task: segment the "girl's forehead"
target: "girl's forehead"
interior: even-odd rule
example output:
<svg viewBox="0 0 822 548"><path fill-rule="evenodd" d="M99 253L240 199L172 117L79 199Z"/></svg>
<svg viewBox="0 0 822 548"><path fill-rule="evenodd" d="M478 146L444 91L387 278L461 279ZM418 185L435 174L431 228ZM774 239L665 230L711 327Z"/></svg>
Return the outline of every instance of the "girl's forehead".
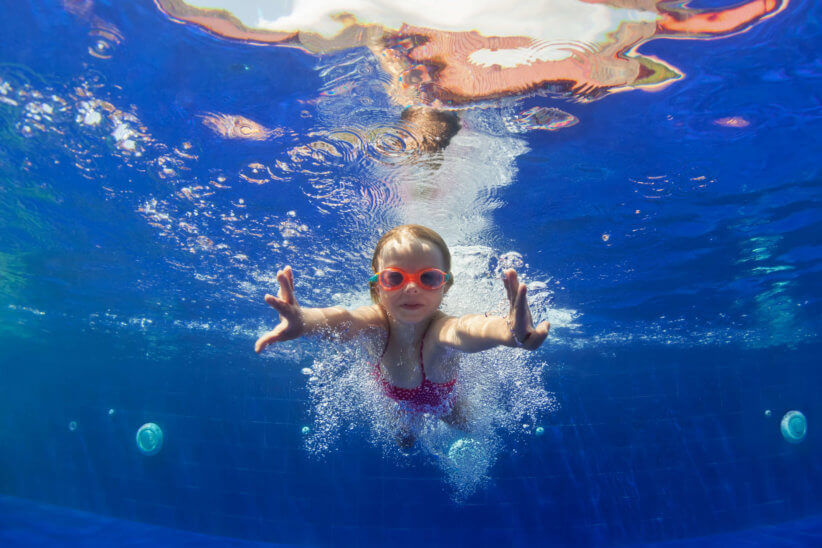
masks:
<svg viewBox="0 0 822 548"><path fill-rule="evenodd" d="M380 253L381 268L388 266L403 266L419 268L435 267L444 269L444 258L442 252L437 246L426 240L409 237L404 237L391 240L385 244Z"/></svg>

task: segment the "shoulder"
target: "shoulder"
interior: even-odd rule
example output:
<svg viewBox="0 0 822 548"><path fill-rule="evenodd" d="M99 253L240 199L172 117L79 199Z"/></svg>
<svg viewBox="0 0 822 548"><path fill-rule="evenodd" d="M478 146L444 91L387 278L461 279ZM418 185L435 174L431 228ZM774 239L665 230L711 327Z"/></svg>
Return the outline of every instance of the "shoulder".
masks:
<svg viewBox="0 0 822 548"><path fill-rule="evenodd" d="M382 326L386 322L385 316L381 308L375 304L362 306L351 311L351 314L359 319L376 326Z"/></svg>
<svg viewBox="0 0 822 548"><path fill-rule="evenodd" d="M352 317L361 330L371 331L372 329L383 330L387 329L387 319L382 309L376 304L362 306L355 309L350 312Z"/></svg>
<svg viewBox="0 0 822 548"><path fill-rule="evenodd" d="M387 319L378 305L370 305L357 308L350 311L356 329L349 334L350 338L359 340L367 351L374 356L379 356L385 343L385 336L388 331L387 326Z"/></svg>

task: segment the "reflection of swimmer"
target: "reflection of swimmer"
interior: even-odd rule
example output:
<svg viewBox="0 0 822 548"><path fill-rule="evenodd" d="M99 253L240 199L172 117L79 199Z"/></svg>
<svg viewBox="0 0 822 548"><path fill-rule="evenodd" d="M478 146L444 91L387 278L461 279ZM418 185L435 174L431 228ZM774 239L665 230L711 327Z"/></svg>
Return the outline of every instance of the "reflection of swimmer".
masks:
<svg viewBox="0 0 822 548"><path fill-rule="evenodd" d="M401 114L401 119L406 122L406 128L414 139L406 139L405 146L423 152L435 152L440 151L447 147L451 140L461 128L458 116L450 111L439 110L426 107L406 107ZM278 137L282 135L282 130L267 128L243 116L209 112L200 115L203 124L224 138L263 141L273 137Z"/></svg>
<svg viewBox="0 0 822 548"><path fill-rule="evenodd" d="M479 0L476 6L466 7L463 19L473 24L472 16L479 16L475 25L466 28L483 28L482 32L456 30L451 19L436 21L437 13L423 13L424 7L405 6L398 12L376 2L369 12L320 17L328 9L307 0L298 4L301 12L281 17L273 25L282 24L284 28L271 30L250 28L225 11L192 7L179 0L154 0L160 9L177 21L193 24L220 36L258 43L273 43L321 53L356 47L368 47L391 77L388 90L395 102L403 106L424 104L440 108L539 90L568 93L588 101L612 92L636 88L658 88L681 78L682 74L668 63L636 51L643 43L656 38L706 38L745 31L759 21L784 9L789 0L753 0L725 9L694 9L685 4L652 0L552 0L536 6L529 2L511 4ZM322 32L332 19L341 30L327 38ZM376 17L392 21L381 24L359 23ZM406 19L402 23L394 21L400 14ZM290 24L301 27L285 29Z"/></svg>
<svg viewBox="0 0 822 548"><path fill-rule="evenodd" d="M276 274L280 289L277 297L266 295L264 300L280 314L280 324L256 340L255 349L258 353L272 343L287 341L309 334L331 332L349 339L365 333L375 340L370 349L374 357L373 373L386 396L395 401L399 412L412 416L429 413L454 426L470 429L470 419L466 418L468 402L461 401L456 390L460 352L473 353L500 346L519 347L529 350L536 350L547 337L550 324L545 321L534 327L527 301L525 284L519 283L514 269L504 271L503 280L510 306L507 318L474 314L455 318L439 311L444 295L453 283L450 252L441 237L431 229L417 225L401 225L384 234L377 244L372 260L374 275L369 281L373 304L348 311L340 307L324 308L302 308L295 299L293 274L289 266ZM414 442L411 433L403 432L398 439L406 447Z"/></svg>
<svg viewBox="0 0 822 548"><path fill-rule="evenodd" d="M452 112L423 107L406 107L403 111L401 116L402 120L408 123L408 128L416 140L416 145L421 152L434 152L442 150L447 147L451 140L461 128L457 115Z"/></svg>
<svg viewBox="0 0 822 548"><path fill-rule="evenodd" d="M675 9L658 0L579 0L591 4L605 4L653 16L623 21L601 42L594 44L582 42L567 44L547 42L525 36L484 36L476 32L452 32L404 25L388 42L406 58L407 67L397 78L411 77L416 80L419 100L429 105L451 105L518 94L539 89L572 94L582 99L595 99L607 93L635 88L658 88L682 77L679 71L661 60L636 52L639 46L652 39L681 37L702 38L724 35L744 31L761 19L783 9L788 0L753 0L732 8L713 10L695 10L677 3ZM403 87L398 81L394 88Z"/></svg>

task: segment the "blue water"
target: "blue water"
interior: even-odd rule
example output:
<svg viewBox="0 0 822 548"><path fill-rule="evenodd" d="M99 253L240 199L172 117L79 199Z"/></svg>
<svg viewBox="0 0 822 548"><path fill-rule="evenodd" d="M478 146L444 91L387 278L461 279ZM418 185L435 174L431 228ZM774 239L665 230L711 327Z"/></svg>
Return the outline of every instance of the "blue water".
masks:
<svg viewBox="0 0 822 548"><path fill-rule="evenodd" d="M0 116L0 490L4 497L0 536L12 545L81 544L85 535L66 525L44 539L35 532L54 520L54 505L108 519L110 539L123 538L135 522L203 535L294 545L594 545L656 543L718 535L713 542L771 546L774 534L800 546L813 546L822 510L819 420L822 233L820 8L807 0L742 34L715 40L654 40L641 49L680 68L686 77L655 93L625 91L589 103L531 96L466 111L463 136L446 153L472 152L473 157L445 157L469 176L438 180L447 204L449 183L461 193L474 178L482 184L476 214L445 238L459 250L485 245L488 275L513 251L527 279L548 285L537 312L553 321L551 338L536 354L494 363L510 372L535 371L553 401L520 431L502 427L488 477L466 495L436 460L387 453L363 422L324 423L314 387L301 371L334 356L333 345L316 341L294 343L256 357L252 342L276 320L261 300L279 266L292 264L305 304L346 304L366 297L363 283L375 237L399 219L402 181L429 168L395 163L390 155L328 136L342 129L395 126L399 111L379 90L379 67L364 50L315 57L295 49L253 46L219 39L169 21L149 2L96 2L83 17L55 2L21 2L8 6L0 23L0 85L6 85ZM510 134L504 121L537 105L559 108L580 120L560 130ZM202 122L207 112L242 115L276 131L265 141L223 139ZM148 421L162 425L166 444L156 457L141 456L134 443L135 430ZM805 441L790 445L779 432L780 418L794 408L808 417ZM98 30L118 29L98 57ZM304 426L337 432L319 440L301 433ZM319 139L337 145L340 158L310 145ZM716 121L743 117L749 125L729 128ZM459 303L483 312L493 308L481 300ZM353 92L328 94L342 83L354 82ZM172 531L167 544L189 542Z"/></svg>

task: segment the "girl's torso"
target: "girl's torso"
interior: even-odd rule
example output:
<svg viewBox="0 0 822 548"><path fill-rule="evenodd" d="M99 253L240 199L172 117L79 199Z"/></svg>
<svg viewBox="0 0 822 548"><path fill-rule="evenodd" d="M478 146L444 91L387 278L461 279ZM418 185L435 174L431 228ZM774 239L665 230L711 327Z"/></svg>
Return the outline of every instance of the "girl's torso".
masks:
<svg viewBox="0 0 822 548"><path fill-rule="evenodd" d="M439 311L423 335L421 344L404 345L392 339L387 319L379 330L375 330L374 336L369 338L368 351L371 356L371 362L381 364L380 368L387 380L397 387L410 389L420 385L424 378L435 383L446 383L456 378L459 368L460 353L448 347L437 344L437 330L446 316Z"/></svg>
<svg viewBox="0 0 822 548"><path fill-rule="evenodd" d="M436 408L449 408L456 383L459 366L459 353L447 347L437 344L436 330L444 316L439 312L424 333L419 344L404 345L391 338L390 327L386 321L384 328L371 346L372 360L374 374L387 396L400 403L408 405L415 411L432 411Z"/></svg>

